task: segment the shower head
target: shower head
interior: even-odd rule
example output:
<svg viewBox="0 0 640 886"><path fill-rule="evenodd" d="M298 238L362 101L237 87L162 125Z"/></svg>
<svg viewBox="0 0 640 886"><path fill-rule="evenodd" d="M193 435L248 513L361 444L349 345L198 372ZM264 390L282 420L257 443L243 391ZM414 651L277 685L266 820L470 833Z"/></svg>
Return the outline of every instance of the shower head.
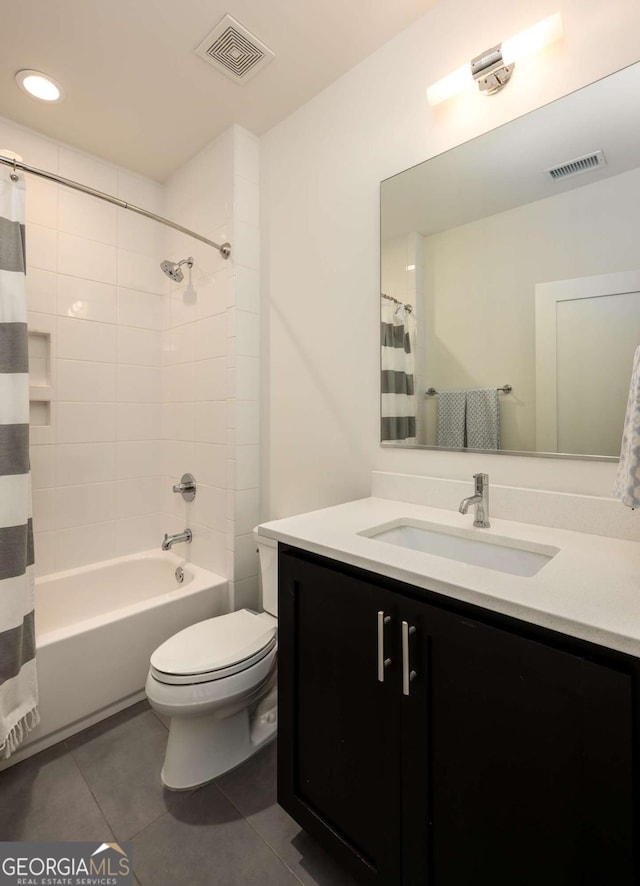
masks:
<svg viewBox="0 0 640 886"><path fill-rule="evenodd" d="M171 279L176 282L182 282L184 275L181 269L181 266L186 264L189 269L192 268L194 261L192 257L190 257L177 263L167 260L161 262L160 266L163 272Z"/></svg>

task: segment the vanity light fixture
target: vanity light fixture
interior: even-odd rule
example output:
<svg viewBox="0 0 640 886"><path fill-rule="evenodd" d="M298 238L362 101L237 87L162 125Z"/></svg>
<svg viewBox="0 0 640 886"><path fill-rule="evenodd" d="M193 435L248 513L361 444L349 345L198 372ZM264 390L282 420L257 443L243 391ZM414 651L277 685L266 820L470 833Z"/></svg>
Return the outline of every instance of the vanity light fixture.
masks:
<svg viewBox="0 0 640 886"><path fill-rule="evenodd" d="M41 72L30 69L24 69L17 72L15 78L19 87L30 95L40 100L52 103L61 101L64 96L62 88L59 84L49 76Z"/></svg>
<svg viewBox="0 0 640 886"><path fill-rule="evenodd" d="M488 95L494 94L504 87L512 75L516 61L526 57L561 39L563 34L560 12L556 13L473 58L469 64L462 67L427 88L427 97L430 105L436 105L452 97L477 81L481 93Z"/></svg>

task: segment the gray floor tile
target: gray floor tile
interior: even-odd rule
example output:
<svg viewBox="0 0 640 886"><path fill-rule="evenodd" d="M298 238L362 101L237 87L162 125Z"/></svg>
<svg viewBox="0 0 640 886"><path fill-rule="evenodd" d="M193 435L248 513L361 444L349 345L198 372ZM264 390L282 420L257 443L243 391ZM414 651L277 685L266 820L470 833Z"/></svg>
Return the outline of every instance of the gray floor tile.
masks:
<svg viewBox="0 0 640 886"><path fill-rule="evenodd" d="M111 842L113 835L73 758L63 743L26 760L0 773L0 833L4 841L74 841L95 840L99 842Z"/></svg>
<svg viewBox="0 0 640 886"><path fill-rule="evenodd" d="M133 839L133 860L135 872L142 886L175 886L185 884L192 886L298 886L298 881L213 783L182 799L171 812L164 815Z"/></svg>
<svg viewBox="0 0 640 886"><path fill-rule="evenodd" d="M272 743L237 769L219 779L216 784L247 819L251 825L285 862L300 880L309 886L354 886L354 881L277 803L277 752L276 741Z"/></svg>
<svg viewBox="0 0 640 886"><path fill-rule="evenodd" d="M180 796L163 788L159 778L167 741L167 732L144 701L102 722L69 740L69 745L75 759L118 840L127 840L167 811Z"/></svg>

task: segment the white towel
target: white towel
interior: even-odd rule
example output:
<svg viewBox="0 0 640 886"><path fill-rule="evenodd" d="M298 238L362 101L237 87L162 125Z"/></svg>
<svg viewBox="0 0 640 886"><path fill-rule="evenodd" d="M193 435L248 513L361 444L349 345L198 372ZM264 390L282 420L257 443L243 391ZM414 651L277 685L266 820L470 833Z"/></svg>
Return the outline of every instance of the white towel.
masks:
<svg viewBox="0 0 640 886"><path fill-rule="evenodd" d="M439 393L438 400L438 422L437 445L448 448L465 448L466 395L466 391L462 391L444 391Z"/></svg>
<svg viewBox="0 0 640 886"><path fill-rule="evenodd" d="M620 458L614 492L614 496L620 499L623 504L631 508L640 507L640 346L635 352L623 432Z"/></svg>

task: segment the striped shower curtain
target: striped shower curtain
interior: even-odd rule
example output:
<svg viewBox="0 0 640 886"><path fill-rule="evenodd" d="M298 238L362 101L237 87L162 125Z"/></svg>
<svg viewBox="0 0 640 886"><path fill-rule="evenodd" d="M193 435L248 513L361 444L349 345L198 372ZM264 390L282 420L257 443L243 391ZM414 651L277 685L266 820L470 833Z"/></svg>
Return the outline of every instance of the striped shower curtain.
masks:
<svg viewBox="0 0 640 886"><path fill-rule="evenodd" d="M34 631L34 562L29 464L29 410L28 339L26 319L25 275L24 178L4 167L0 171L0 758L8 758L39 720Z"/></svg>
<svg viewBox="0 0 640 886"><path fill-rule="evenodd" d="M414 363L412 350L410 325L412 318L406 307L382 295L381 302L381 441L401 441L410 443L416 441L416 411L414 387Z"/></svg>

